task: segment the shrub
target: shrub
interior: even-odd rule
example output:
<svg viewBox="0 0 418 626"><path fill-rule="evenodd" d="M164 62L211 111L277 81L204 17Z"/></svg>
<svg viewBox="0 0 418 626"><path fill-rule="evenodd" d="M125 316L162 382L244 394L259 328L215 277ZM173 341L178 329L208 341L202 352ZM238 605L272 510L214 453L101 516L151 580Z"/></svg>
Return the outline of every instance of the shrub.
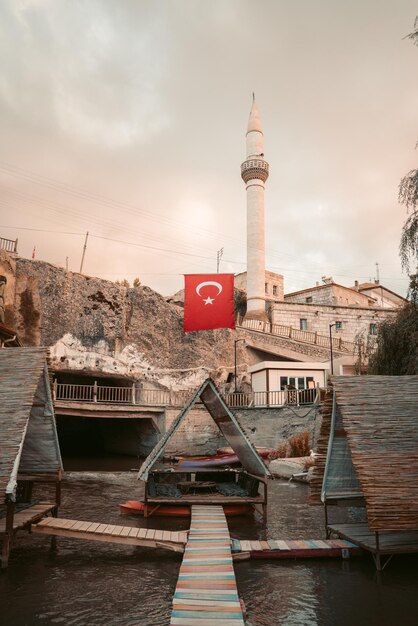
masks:
<svg viewBox="0 0 418 626"><path fill-rule="evenodd" d="M290 457L302 457L310 455L310 434L308 431L304 431L293 436L289 438L289 445L291 450Z"/></svg>

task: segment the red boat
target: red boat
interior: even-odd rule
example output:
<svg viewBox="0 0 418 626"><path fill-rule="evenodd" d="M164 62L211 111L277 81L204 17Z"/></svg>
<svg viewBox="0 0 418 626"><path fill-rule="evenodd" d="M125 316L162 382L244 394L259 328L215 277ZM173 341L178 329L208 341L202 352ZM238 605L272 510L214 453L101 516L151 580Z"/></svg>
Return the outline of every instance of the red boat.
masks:
<svg viewBox="0 0 418 626"><path fill-rule="evenodd" d="M182 517L186 517L190 516L191 512L190 506L172 505L160 505L151 515L163 516ZM144 515L144 503L140 501L128 501L125 503L120 505L120 513L126 515ZM238 504L236 505L226 505L223 507L226 515L231 516L246 514L251 511L251 506L244 504ZM149 506L152 508L156 505L154 504Z"/></svg>
<svg viewBox="0 0 418 626"><path fill-rule="evenodd" d="M223 466L228 465L235 464L239 463L239 459L235 453L230 454L226 453L228 454L209 456L183 457L178 457L178 468L188 468L211 467Z"/></svg>
<svg viewBox="0 0 418 626"><path fill-rule="evenodd" d="M273 449L265 447L260 447L256 446L255 448L260 457L265 458L267 458L269 454L273 452ZM235 454L232 449L233 448L228 447L224 447L217 450L217 455L222 456L227 455L231 455Z"/></svg>

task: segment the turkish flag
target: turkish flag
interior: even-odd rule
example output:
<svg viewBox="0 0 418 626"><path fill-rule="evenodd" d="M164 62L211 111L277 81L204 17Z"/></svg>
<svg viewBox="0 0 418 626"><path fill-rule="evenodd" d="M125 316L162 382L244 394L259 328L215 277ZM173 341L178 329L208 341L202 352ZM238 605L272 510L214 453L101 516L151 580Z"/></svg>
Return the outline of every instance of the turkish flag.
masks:
<svg viewBox="0 0 418 626"><path fill-rule="evenodd" d="M222 328L235 328L234 313L234 274L194 274L185 276L184 317L184 332Z"/></svg>

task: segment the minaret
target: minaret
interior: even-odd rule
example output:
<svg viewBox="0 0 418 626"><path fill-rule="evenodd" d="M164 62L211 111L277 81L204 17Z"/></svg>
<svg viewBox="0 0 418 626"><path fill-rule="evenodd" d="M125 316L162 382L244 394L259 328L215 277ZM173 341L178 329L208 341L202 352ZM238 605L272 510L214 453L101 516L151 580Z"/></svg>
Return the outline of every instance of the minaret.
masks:
<svg viewBox="0 0 418 626"><path fill-rule="evenodd" d="M265 305L265 245L264 222L264 184L269 174L269 165L264 159L263 136L259 115L253 93L253 99L246 136L246 159L241 166L241 176L246 184L247 198L247 308L246 319L267 320Z"/></svg>

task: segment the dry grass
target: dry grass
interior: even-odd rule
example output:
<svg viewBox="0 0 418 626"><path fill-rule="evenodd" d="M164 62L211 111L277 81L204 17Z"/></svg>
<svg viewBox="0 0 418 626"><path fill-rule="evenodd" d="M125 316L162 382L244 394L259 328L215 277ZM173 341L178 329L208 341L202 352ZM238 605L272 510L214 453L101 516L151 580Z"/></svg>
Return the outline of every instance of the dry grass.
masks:
<svg viewBox="0 0 418 626"><path fill-rule="evenodd" d="M291 457L300 457L309 456L311 447L310 444L310 434L308 431L304 431L293 436L289 438L289 443L291 450Z"/></svg>
<svg viewBox="0 0 418 626"><path fill-rule="evenodd" d="M289 440L281 443L276 450L271 453L268 458L270 460L285 458L306 457L310 455L310 433L306 430L305 432L299 433L289 438Z"/></svg>

